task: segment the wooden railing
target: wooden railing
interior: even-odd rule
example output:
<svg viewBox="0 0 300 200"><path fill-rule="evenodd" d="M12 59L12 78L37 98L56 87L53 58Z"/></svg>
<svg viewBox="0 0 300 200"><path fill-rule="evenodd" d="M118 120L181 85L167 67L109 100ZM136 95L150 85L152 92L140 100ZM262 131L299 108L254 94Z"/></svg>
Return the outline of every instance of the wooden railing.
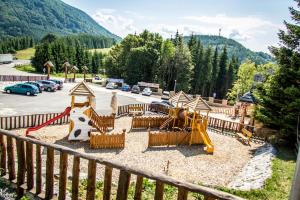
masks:
<svg viewBox="0 0 300 200"><path fill-rule="evenodd" d="M135 116L132 118L132 122L131 127L132 129L137 128L159 128L164 121L168 119L168 117L167 116L157 117L139 117Z"/></svg>
<svg viewBox="0 0 300 200"><path fill-rule="evenodd" d="M4 116L0 117L0 128L3 129L10 130L15 129L32 127L40 125L44 123L50 119L55 117L61 114L62 113L45 113L43 114L33 114L29 115L9 116ZM69 123L69 117L67 116L65 116L60 119L50 124L53 125L60 125Z"/></svg>
<svg viewBox="0 0 300 200"><path fill-rule="evenodd" d="M98 115L96 111L92 108L91 115L91 120L94 126L102 133L108 132L107 131L107 129L110 128L114 129L115 117L114 115L106 116L102 116Z"/></svg>
<svg viewBox="0 0 300 200"><path fill-rule="evenodd" d="M142 107L144 112L149 111L160 113L167 114L169 110L167 106L156 104L128 104L130 105L126 105L120 106L118 107L118 111L117 115L120 116L124 115L128 115L130 110L129 108L133 106L136 107Z"/></svg>
<svg viewBox="0 0 300 200"><path fill-rule="evenodd" d="M139 169L108 160L92 156L60 145L47 143L42 141L27 137L19 136L11 131L0 130L0 146L1 150L0 163L2 170L0 174L12 182L16 181L18 198L22 197L26 191L40 196L46 199L52 199L54 196L54 151L60 152L59 175L59 183L58 200L66 199L67 174L68 156L74 156L73 159L71 194L73 200L79 199L79 183L80 159L88 159L88 168L86 196L87 200L95 200L97 164L104 165L105 167L103 194L103 199L107 200L111 198L112 176L113 169L120 170L116 199L119 200L127 200L128 192L130 182L131 174L137 175L137 180L135 186L135 192L134 199L138 200L141 199L144 178L152 179L156 181L155 196L157 200L163 199L164 189L165 184L171 185L177 187L178 191L178 200L187 200L188 192L192 192L202 194L207 199L228 199L235 200L240 198L230 194L206 187L178 180L168 176ZM47 150L46 161L46 166L45 191L42 191L43 182L42 177L43 172L41 151L42 147ZM15 147L15 143L17 155L15 157ZM17 164L17 170L16 167L15 161Z"/></svg>
<svg viewBox="0 0 300 200"><path fill-rule="evenodd" d="M47 76L30 76L14 75L0 75L0 81L5 82L5 81L9 82L22 81L31 81L46 80L47 78Z"/></svg>

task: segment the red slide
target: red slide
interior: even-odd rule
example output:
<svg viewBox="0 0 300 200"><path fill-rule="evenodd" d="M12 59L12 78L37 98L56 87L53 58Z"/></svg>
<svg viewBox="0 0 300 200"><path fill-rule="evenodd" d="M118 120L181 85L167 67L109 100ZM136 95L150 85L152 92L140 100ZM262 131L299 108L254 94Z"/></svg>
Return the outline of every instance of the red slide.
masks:
<svg viewBox="0 0 300 200"><path fill-rule="evenodd" d="M64 112L57 116L51 119L40 125L33 127L28 128L26 131L26 137L29 133L29 132L38 130L46 126L59 119L65 116L70 114L71 108L72 107L67 107Z"/></svg>

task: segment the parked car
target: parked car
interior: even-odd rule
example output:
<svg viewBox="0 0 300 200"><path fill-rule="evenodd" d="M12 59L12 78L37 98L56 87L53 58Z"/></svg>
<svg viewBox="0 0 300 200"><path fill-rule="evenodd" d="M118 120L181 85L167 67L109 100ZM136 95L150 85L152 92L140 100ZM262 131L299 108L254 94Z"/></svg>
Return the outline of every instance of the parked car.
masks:
<svg viewBox="0 0 300 200"><path fill-rule="evenodd" d="M149 88L148 87L144 88L144 90L142 91L142 95L149 96L151 96L152 92L153 91Z"/></svg>
<svg viewBox="0 0 300 200"><path fill-rule="evenodd" d="M39 91L38 87L37 87L33 85L24 83L19 83L21 84L18 84L10 86L5 87L4 90L6 93L10 93L25 94L28 96L38 94L39 92Z"/></svg>
<svg viewBox="0 0 300 200"><path fill-rule="evenodd" d="M126 84L124 84L121 89L123 91L130 91L130 86Z"/></svg>
<svg viewBox="0 0 300 200"><path fill-rule="evenodd" d="M51 81L57 84L58 85L57 89L60 90L63 88L63 81L54 79L49 79L49 81Z"/></svg>
<svg viewBox="0 0 300 200"><path fill-rule="evenodd" d="M44 88L44 90L49 92L53 91L53 92L57 90L58 84L57 84L54 82L46 80L40 80L42 81L38 81L38 82L43 84Z"/></svg>
<svg viewBox="0 0 300 200"><path fill-rule="evenodd" d="M96 80L101 80L102 78L97 75L93 78Z"/></svg>
<svg viewBox="0 0 300 200"><path fill-rule="evenodd" d="M166 100L162 101L152 101L150 105L150 106L153 105L160 105L169 107L173 107L175 106L168 101L164 101Z"/></svg>
<svg viewBox="0 0 300 200"><path fill-rule="evenodd" d="M106 88L109 89L116 89L118 87L117 84L113 83L114 82L109 82L108 84L107 82Z"/></svg>
<svg viewBox="0 0 300 200"><path fill-rule="evenodd" d="M165 100L169 100L170 96L170 92L168 91L163 91L163 93L161 99Z"/></svg>
<svg viewBox="0 0 300 200"><path fill-rule="evenodd" d="M135 93L138 94L140 93L140 89L139 86L135 85L131 88L131 93Z"/></svg>
<svg viewBox="0 0 300 200"><path fill-rule="evenodd" d="M32 82L27 82L25 83L33 85L37 87L38 87L40 93L42 93L42 92L44 89L44 87L42 83L36 82L30 81Z"/></svg>

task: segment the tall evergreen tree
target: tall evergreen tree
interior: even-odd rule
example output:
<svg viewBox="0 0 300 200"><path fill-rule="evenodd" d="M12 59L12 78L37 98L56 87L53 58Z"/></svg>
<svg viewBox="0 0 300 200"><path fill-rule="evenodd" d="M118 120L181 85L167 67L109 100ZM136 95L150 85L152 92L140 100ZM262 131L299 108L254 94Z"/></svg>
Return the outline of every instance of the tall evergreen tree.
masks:
<svg viewBox="0 0 300 200"><path fill-rule="evenodd" d="M215 47L214 56L213 54L212 63L212 68L211 79L209 92L209 96L212 96L214 92L215 93L217 89L216 84L218 76L219 68L219 60L218 49L219 48Z"/></svg>
<svg viewBox="0 0 300 200"><path fill-rule="evenodd" d="M285 21L284 23L286 27L287 31L280 30L278 35L280 40L281 46L277 48L272 46L270 49L275 56L279 67L278 73L276 73L269 83L263 84L258 90L259 104L256 115L256 118L263 122L264 124L276 129L280 129L280 137L284 137L292 144L296 142L296 135L300 113L300 53L299 51L300 47L299 43L300 37L299 32L300 34L300 11L290 7L290 12L295 24L289 23ZM300 0L296 0L298 8L300 7Z"/></svg>
<svg viewBox="0 0 300 200"><path fill-rule="evenodd" d="M191 83L192 93L195 94L199 94L201 90L201 72L203 65L204 48L203 47L200 41L198 40L194 46L192 52L195 52L193 53L192 54L192 58L194 66L192 73L192 78Z"/></svg>
<svg viewBox="0 0 300 200"><path fill-rule="evenodd" d="M219 64L219 70L217 79L216 84L216 94L218 98L224 98L226 91L226 80L227 62L228 59L227 54L227 47L225 46L221 54Z"/></svg>
<svg viewBox="0 0 300 200"><path fill-rule="evenodd" d="M234 57L233 55L229 63L226 77L226 92L227 90L232 88L232 85L234 81L234 74L235 62L236 62Z"/></svg>
<svg viewBox="0 0 300 200"><path fill-rule="evenodd" d="M199 93L203 96L207 96L208 94L208 89L211 79L211 74L212 66L211 61L212 51L211 47L208 47L205 51L203 58L202 70L201 68L199 79L200 79L201 93Z"/></svg>

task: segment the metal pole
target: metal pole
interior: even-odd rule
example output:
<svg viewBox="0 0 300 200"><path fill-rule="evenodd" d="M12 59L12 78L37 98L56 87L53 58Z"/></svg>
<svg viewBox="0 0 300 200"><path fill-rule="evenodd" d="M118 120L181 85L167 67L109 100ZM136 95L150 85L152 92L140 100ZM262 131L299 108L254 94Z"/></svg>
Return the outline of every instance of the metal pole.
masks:
<svg viewBox="0 0 300 200"><path fill-rule="evenodd" d="M175 81L174 85L174 89L173 89L175 93L176 91L176 85L177 81L175 79L174 83Z"/></svg>
<svg viewBox="0 0 300 200"><path fill-rule="evenodd" d="M299 200L300 198L300 146L298 149L298 155L296 167L295 173L293 181L293 184L291 189L290 200Z"/></svg>

